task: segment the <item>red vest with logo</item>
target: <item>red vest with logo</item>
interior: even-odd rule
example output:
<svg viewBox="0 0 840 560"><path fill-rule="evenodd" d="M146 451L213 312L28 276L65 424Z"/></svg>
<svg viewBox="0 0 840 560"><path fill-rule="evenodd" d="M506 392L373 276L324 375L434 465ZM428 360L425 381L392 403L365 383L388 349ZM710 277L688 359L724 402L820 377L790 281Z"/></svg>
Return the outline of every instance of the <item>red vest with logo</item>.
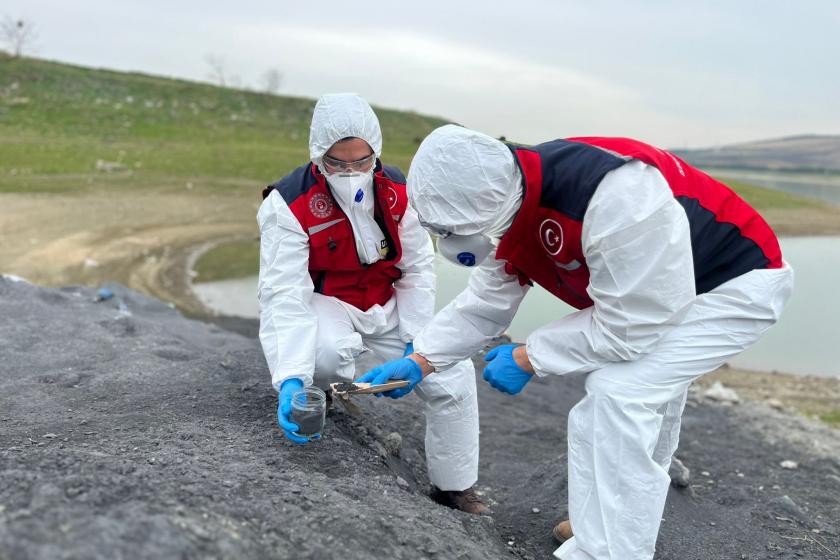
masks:
<svg viewBox="0 0 840 560"><path fill-rule="evenodd" d="M370 265L362 264L358 255L351 224L329 190L325 178L314 164L309 163L297 169L276 183L263 189L263 199L273 190L277 190L309 236L309 270L316 292L337 298L364 311L376 304L383 305L394 295L393 283L402 276L396 265L402 258L398 227L408 205L404 176L397 168L381 165L378 161L374 172L375 218L388 242L388 252L385 258Z"/></svg>
<svg viewBox="0 0 840 560"><path fill-rule="evenodd" d="M729 188L670 153L632 139L588 137L552 141L529 148L510 146L522 173L525 193L522 206L510 229L501 239L496 257L508 261L507 272L518 274L521 282L534 281L570 305L582 309L593 304L587 292L589 272L583 251L581 238L584 214L591 198L604 176L634 158L658 169L669 185L675 198L685 210L689 222L697 293L705 293L729 280L754 269L782 267L781 251L776 236L763 218Z"/></svg>

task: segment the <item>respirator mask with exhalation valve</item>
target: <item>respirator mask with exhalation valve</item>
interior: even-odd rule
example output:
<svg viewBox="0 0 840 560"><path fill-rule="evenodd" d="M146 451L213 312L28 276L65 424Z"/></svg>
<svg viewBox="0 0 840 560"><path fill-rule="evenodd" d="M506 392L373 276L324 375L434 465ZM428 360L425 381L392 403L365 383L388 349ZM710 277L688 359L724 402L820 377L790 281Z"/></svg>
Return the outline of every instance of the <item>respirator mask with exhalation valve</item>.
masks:
<svg viewBox="0 0 840 560"><path fill-rule="evenodd" d="M457 235L421 221L421 225L428 231L437 238L437 247L442 256L453 263L463 266L470 267L476 266L485 260L495 249L495 245L490 237L479 233L468 235Z"/></svg>
<svg viewBox="0 0 840 560"><path fill-rule="evenodd" d="M371 264L385 257L388 249L388 244L382 230L374 219L374 188L373 169L366 172L339 172L326 174L327 181L336 200L349 219L353 229L358 253L361 261L366 264Z"/></svg>
<svg viewBox="0 0 840 560"><path fill-rule="evenodd" d="M495 247L491 240L488 236L481 234L465 235L465 236L453 234L445 238L438 239L438 249L443 256L452 262L468 267L472 267L477 265L484 261L493 251Z"/></svg>

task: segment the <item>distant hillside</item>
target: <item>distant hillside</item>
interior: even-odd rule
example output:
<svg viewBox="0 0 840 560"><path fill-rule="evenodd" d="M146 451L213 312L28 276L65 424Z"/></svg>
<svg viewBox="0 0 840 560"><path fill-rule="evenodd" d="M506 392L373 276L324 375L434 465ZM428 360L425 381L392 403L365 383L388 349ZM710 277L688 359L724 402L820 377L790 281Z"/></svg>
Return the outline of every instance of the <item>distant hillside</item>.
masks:
<svg viewBox="0 0 840 560"><path fill-rule="evenodd" d="M0 191L31 190L73 190L108 173L111 183L126 182L141 186L200 179L202 183L275 180L308 159L308 135L314 100L224 88L205 84L141 74L87 68L36 59L16 59L0 54ZM412 113L376 108L385 137L385 160L405 170L420 140L445 120Z"/></svg>
<svg viewBox="0 0 840 560"><path fill-rule="evenodd" d="M673 150L691 164L703 168L716 167L760 169L786 171L821 171L840 172L840 135L805 135L737 144L711 149L687 150Z"/></svg>

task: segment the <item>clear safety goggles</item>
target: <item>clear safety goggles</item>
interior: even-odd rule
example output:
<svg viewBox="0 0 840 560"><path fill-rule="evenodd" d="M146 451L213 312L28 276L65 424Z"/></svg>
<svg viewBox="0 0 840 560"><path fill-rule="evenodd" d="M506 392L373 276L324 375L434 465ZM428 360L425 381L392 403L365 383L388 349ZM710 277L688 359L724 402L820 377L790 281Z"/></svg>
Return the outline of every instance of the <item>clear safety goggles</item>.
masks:
<svg viewBox="0 0 840 560"><path fill-rule="evenodd" d="M452 232L446 230L437 226L425 222L421 219L419 224L431 234L441 239L444 239L452 235Z"/></svg>
<svg viewBox="0 0 840 560"><path fill-rule="evenodd" d="M371 153L369 156L355 161L346 161L338 159L325 155L321 159L328 174L343 172L356 172L361 173L369 171L373 166L376 158L375 153Z"/></svg>

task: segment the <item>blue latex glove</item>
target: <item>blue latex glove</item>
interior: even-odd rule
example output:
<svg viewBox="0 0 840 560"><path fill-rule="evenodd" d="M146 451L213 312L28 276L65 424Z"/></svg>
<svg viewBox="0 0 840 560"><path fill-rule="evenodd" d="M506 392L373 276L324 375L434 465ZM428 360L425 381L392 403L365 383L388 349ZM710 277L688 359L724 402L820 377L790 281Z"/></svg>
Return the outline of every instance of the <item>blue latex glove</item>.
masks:
<svg viewBox="0 0 840 560"><path fill-rule="evenodd" d="M377 397L384 395L395 399L400 398L410 393L419 382L422 381L422 372L420 367L415 361L408 358L401 359L387 362L371 370L359 378L354 382L363 382L375 384L381 384L391 380L409 380L409 385L405 387L379 393L375 393Z"/></svg>
<svg viewBox="0 0 840 560"><path fill-rule="evenodd" d="M495 347L485 356L485 361L489 362L483 372L483 378L493 387L502 392L513 395L518 394L531 379L533 375L519 366L513 356L513 351L520 345L512 344Z"/></svg>
<svg viewBox="0 0 840 560"><path fill-rule="evenodd" d="M310 441L309 437L295 435L293 432L299 430L299 426L291 420L292 404L292 395L297 391L304 387L303 381L298 378L289 378L282 383L278 397L278 422L283 431L285 437L291 441L298 444L304 444ZM320 439L319 435L313 439Z"/></svg>
<svg viewBox="0 0 840 560"><path fill-rule="evenodd" d="M409 342L406 347L403 357L405 357L413 353L414 353L414 351L413 342Z"/></svg>

